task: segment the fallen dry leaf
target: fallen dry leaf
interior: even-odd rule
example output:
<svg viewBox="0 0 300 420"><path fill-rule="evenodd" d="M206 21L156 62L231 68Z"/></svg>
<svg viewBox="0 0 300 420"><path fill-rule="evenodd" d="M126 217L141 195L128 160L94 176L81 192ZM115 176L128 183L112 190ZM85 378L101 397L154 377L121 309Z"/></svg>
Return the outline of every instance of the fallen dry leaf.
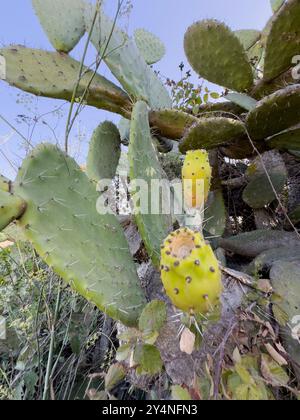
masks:
<svg viewBox="0 0 300 420"><path fill-rule="evenodd" d="M266 349L272 358L281 366L287 366L288 364L288 363L285 358L281 356L271 344L265 344Z"/></svg>
<svg viewBox="0 0 300 420"><path fill-rule="evenodd" d="M189 355L190 355L193 353L195 346L195 342L196 338L195 334L191 332L188 328L185 328L181 336L180 345L180 350L185 353Z"/></svg>
<svg viewBox="0 0 300 420"><path fill-rule="evenodd" d="M9 241L5 241L0 243L0 247L1 249L5 249L10 247L14 245L14 242Z"/></svg>

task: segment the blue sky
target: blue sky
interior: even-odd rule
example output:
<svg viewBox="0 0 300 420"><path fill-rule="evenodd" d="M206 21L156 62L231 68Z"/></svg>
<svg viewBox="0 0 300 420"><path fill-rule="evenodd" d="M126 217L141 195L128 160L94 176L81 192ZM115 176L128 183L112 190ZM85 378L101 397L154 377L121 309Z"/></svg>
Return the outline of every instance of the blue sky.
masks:
<svg viewBox="0 0 300 420"><path fill-rule="evenodd" d="M175 79L179 78L178 64L182 61L186 62L183 49L183 38L186 28L195 21L207 18L215 18L223 21L233 29L262 29L271 14L270 0L187 0L183 1L173 0L132 0L133 7L129 20L122 20L122 25L127 27L130 34L137 28L143 27L153 32L163 40L167 48L167 53L165 57L156 67L164 75ZM66 116L68 109L68 105L62 107L62 102L25 95L16 89L8 87L4 82L0 81L0 114L5 118L27 137L32 135L32 141L36 144L42 141L55 141L55 136L59 142L63 140ZM17 43L36 48L52 49L33 11L30 0L1 0L0 27L0 42L1 46ZM101 121L108 119L117 122L119 117L87 107L81 115L71 135L72 153L80 162L84 163L87 143L93 130ZM0 120L0 172L13 178L24 152L22 141L7 125ZM107 9L112 15L115 8L116 0L107 0ZM82 47L82 42L72 54L75 58L79 58ZM106 77L112 78L104 64L99 71ZM32 119L43 115L38 121L32 134ZM60 110L54 115L48 113L56 109ZM90 59L93 54L92 48L89 53Z"/></svg>

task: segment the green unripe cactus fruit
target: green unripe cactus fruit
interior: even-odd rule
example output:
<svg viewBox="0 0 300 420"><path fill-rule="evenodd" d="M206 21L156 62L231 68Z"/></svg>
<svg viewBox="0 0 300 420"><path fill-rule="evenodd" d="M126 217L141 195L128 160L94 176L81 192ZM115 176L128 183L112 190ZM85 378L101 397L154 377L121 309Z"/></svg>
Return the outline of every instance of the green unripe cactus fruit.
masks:
<svg viewBox="0 0 300 420"><path fill-rule="evenodd" d="M221 274L218 262L210 246L206 244L202 235L189 229L185 228L174 232L166 239L162 247L161 256L161 275L163 284L167 294L175 306L181 310L190 314L204 314L212 311L219 303L222 290Z"/></svg>
<svg viewBox="0 0 300 420"><path fill-rule="evenodd" d="M184 42L185 52L190 63L194 70L202 77L212 82L236 91L242 91L250 89L253 85L253 74L251 66L243 46L236 35L225 25L215 20L204 20L204 21L196 23L189 28L186 33Z"/></svg>
<svg viewBox="0 0 300 420"><path fill-rule="evenodd" d="M182 171L182 178L184 190L184 197L187 208L202 208L207 200L211 185L212 169L210 165L208 154L205 150L198 150L194 151L189 151L186 156Z"/></svg>
<svg viewBox="0 0 300 420"><path fill-rule="evenodd" d="M75 47L85 33L84 10L84 2L81 0L32 0L33 6L42 26L46 33L51 43L56 50L67 53Z"/></svg>
<svg viewBox="0 0 300 420"><path fill-rule="evenodd" d="M26 208L26 203L19 197L13 194L0 190L0 232L4 229L13 221L21 216L24 212Z"/></svg>
<svg viewBox="0 0 300 420"><path fill-rule="evenodd" d="M135 41L138 48L141 54L144 58L147 64L151 65L156 63L161 60L164 56L166 52L165 46L164 45L157 36L148 31L144 29L137 29L134 34Z"/></svg>
<svg viewBox="0 0 300 420"><path fill-rule="evenodd" d="M116 173L121 154L121 143L119 130L117 128L113 123L106 121L98 126L98 127L94 132L90 144L87 162L87 174L92 181L98 182L102 179L108 180L114 178Z"/></svg>
<svg viewBox="0 0 300 420"><path fill-rule="evenodd" d="M111 214L102 214L96 204L99 196L94 185L81 170L74 160L70 158L54 146L44 144L37 147L23 163L14 186L15 192L27 202L27 210L19 221L19 225L23 228L27 239L32 243L36 250L49 266L80 294L110 316L129 326L135 325L144 306L145 299L128 246L127 242L121 227L115 216Z"/></svg>

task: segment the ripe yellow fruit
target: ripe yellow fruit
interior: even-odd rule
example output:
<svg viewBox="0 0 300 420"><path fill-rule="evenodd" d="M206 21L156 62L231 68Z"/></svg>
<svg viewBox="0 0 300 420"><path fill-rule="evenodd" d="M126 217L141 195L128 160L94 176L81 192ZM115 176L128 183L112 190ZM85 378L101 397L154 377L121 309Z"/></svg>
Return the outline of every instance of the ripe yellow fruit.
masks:
<svg viewBox="0 0 300 420"><path fill-rule="evenodd" d="M169 297L174 305L181 310L190 314L204 314L213 311L219 303L222 291L222 285L221 274L218 262L210 245L206 243L202 235L187 228L182 228L169 235L162 246L161 255L161 277L166 293Z"/></svg>
<svg viewBox="0 0 300 420"><path fill-rule="evenodd" d="M184 190L184 197L185 203L188 208L197 208L202 209L208 198L211 184L212 168L211 168L207 151L203 150L197 150L195 151L189 151L186 156L182 170L182 174Z"/></svg>

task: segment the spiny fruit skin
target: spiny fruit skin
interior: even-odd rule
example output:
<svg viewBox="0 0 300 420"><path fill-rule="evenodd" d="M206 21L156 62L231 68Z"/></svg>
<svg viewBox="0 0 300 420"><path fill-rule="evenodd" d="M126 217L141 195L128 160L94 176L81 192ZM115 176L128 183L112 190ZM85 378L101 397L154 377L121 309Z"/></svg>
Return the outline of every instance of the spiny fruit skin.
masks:
<svg viewBox="0 0 300 420"><path fill-rule="evenodd" d="M197 150L195 151L189 151L186 156L183 167L182 172L184 191L184 197L186 206L190 208L202 208L207 200L209 193L211 184L212 170L209 160L208 153L204 150Z"/></svg>
<svg viewBox="0 0 300 420"><path fill-rule="evenodd" d="M209 244L207 244L201 234L186 228L182 228L170 234L163 244L161 252L161 277L166 293L176 307L183 311L192 314L204 314L213 310L219 303L222 290L221 274L218 262Z"/></svg>

